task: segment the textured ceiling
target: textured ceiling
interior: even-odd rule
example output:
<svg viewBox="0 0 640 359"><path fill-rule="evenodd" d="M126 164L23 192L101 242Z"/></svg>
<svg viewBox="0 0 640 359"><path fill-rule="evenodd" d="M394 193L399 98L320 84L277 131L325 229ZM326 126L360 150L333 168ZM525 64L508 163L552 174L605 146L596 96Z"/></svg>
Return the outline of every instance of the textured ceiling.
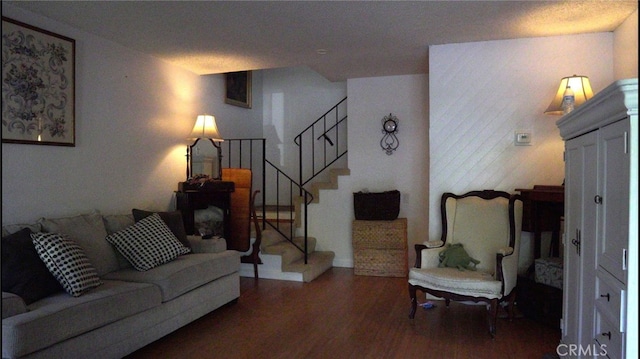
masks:
<svg viewBox="0 0 640 359"><path fill-rule="evenodd" d="M11 5L31 11L165 60L200 74L307 65L333 82L349 78L424 73L428 72L428 46L433 45L493 40L613 31L638 8L638 1L320 1L44 1L6 1Z"/></svg>

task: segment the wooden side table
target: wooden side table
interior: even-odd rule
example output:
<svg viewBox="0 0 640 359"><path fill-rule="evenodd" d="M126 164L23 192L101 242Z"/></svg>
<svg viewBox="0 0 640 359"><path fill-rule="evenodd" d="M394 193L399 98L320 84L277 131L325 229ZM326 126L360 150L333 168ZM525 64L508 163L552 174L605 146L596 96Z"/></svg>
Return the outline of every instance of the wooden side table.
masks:
<svg viewBox="0 0 640 359"><path fill-rule="evenodd" d="M186 187L183 182L179 184L179 189L176 193L176 208L181 211L187 235L199 235L194 224L194 211L200 209L205 209L211 205L222 209L224 216L223 222L224 228L224 237L229 239L230 227L230 195L235 189L234 182L224 181L207 182L207 185L199 188Z"/></svg>
<svg viewBox="0 0 640 359"><path fill-rule="evenodd" d="M564 186L559 186L535 185L533 189L515 189L521 193L523 201L523 221L522 230L534 233L534 259L541 257L541 233L544 231L552 231L551 251L550 256L555 257L559 256L559 247L561 224L562 218L564 215Z"/></svg>
<svg viewBox="0 0 640 359"><path fill-rule="evenodd" d="M352 224L352 240L354 256L354 274L359 275L399 277L406 277L408 273L407 242L407 218L399 218L395 220L384 221L354 220Z"/></svg>

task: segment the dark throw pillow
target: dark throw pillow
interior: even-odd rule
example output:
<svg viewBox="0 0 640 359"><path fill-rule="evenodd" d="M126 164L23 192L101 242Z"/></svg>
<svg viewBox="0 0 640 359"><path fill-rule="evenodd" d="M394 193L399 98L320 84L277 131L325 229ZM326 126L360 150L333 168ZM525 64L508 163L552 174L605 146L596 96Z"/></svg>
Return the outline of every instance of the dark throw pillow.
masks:
<svg viewBox="0 0 640 359"><path fill-rule="evenodd" d="M62 286L50 272L44 263L40 258L35 248L30 235L32 232L29 228L25 228L19 231L2 238L1 255L1 271L2 291L12 293L21 297L27 305L45 297L63 290Z"/></svg>
<svg viewBox="0 0 640 359"><path fill-rule="evenodd" d="M137 209L133 209L132 212L135 222L136 222L153 214L153 213L157 213L160 217L167 225L171 231L182 244L191 250L191 246L188 240L181 212L179 211L167 212L155 212Z"/></svg>

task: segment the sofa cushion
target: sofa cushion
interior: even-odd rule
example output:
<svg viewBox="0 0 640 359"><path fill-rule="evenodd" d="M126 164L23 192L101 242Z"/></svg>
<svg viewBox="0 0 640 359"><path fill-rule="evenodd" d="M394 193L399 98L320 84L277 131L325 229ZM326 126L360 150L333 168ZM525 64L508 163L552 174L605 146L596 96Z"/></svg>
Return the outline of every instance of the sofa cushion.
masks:
<svg viewBox="0 0 640 359"><path fill-rule="evenodd" d="M203 239L199 236L187 236L190 242L193 253L214 253L223 252L227 250L227 244L225 239L220 237L214 237L210 239Z"/></svg>
<svg viewBox="0 0 640 359"><path fill-rule="evenodd" d="M219 278L238 271L240 267L240 254L236 251L228 250L220 253L197 253L180 256L173 261L144 272L140 272L133 269L125 269L107 274L105 278L109 279L136 282L151 283L157 285L161 290L163 302L171 300L189 291Z"/></svg>
<svg viewBox="0 0 640 359"><path fill-rule="evenodd" d="M171 261L180 255L189 253L190 249L186 247L178 240L158 214L156 213L142 219L133 225L106 237L107 241L113 244L122 255L132 264L134 268L140 271L146 271L160 265Z"/></svg>
<svg viewBox="0 0 640 359"><path fill-rule="evenodd" d="M108 235L112 234L135 224L134 216L129 212L128 214L121 214L103 215L103 220ZM116 256L118 263L119 269L128 268L132 267L130 262L117 250L115 250Z"/></svg>
<svg viewBox="0 0 640 359"><path fill-rule="evenodd" d="M2 319L27 312L27 308L25 303L23 299L17 295L12 293L2 291Z"/></svg>
<svg viewBox="0 0 640 359"><path fill-rule="evenodd" d="M2 228L2 237L12 234L21 230L25 228L29 228L33 232L42 232L42 227L41 225L38 221L37 223L23 224L14 224L4 225Z"/></svg>
<svg viewBox="0 0 640 359"><path fill-rule="evenodd" d="M3 319L2 324L3 345L12 349L14 357L22 356L122 319L157 306L161 303L160 292L156 286L140 283L131 283L105 280L103 285L91 291L80 297L70 297L64 292L45 298L30 305L28 313Z"/></svg>
<svg viewBox="0 0 640 359"><path fill-rule="evenodd" d="M54 233L40 233L31 233L34 246L39 256L50 271L70 295L77 297L89 290L102 284L95 269L84 253L81 247L65 235Z"/></svg>
<svg viewBox="0 0 640 359"><path fill-rule="evenodd" d="M112 214L110 215L103 215L102 217L104 225L108 235L117 232L126 228L134 224L135 224L135 220L132 214Z"/></svg>
<svg viewBox="0 0 640 359"><path fill-rule="evenodd" d="M495 279L492 274L480 270L474 271L461 271L456 268L445 267L441 268L411 268L409 272L409 284L416 285L467 296L477 296L480 294L484 297L491 299L502 297L502 282Z"/></svg>
<svg viewBox="0 0 640 359"><path fill-rule="evenodd" d="M2 291L16 294L24 300L25 304L29 304L47 296L62 290L61 285L48 269L39 256L32 241L30 228L26 228L2 238L1 257L1 266L2 270L1 275Z"/></svg>
<svg viewBox="0 0 640 359"><path fill-rule="evenodd" d="M44 218L40 220L42 226L43 232L66 234L80 246L100 276L112 271L120 269L114 249L105 239L107 234L102 217L98 212L88 214L54 219Z"/></svg>
<svg viewBox="0 0 640 359"><path fill-rule="evenodd" d="M24 300L25 304L30 304L51 294L61 291L62 289L58 281L44 264L38 255L31 239L31 229L26 228L2 238L2 291L12 293L19 296Z"/></svg>
<svg viewBox="0 0 640 359"><path fill-rule="evenodd" d="M158 213L161 219L165 222L172 232L181 243L186 247L191 248L190 243L187 238L186 230L185 229L182 214L180 211L165 212L156 212L148 211L137 209L133 209L132 212L134 218L136 222L153 214L154 213Z"/></svg>

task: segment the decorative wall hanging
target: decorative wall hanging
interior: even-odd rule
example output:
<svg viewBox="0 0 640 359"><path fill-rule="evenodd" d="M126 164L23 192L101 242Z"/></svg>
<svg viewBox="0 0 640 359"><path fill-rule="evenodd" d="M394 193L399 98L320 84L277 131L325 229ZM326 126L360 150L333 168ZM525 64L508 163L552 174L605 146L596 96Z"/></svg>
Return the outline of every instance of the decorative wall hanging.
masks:
<svg viewBox="0 0 640 359"><path fill-rule="evenodd" d="M380 145L387 155L391 155L397 149L399 145L399 141L395 134L397 133L398 129L398 123L399 121L395 115L390 114L382 119L382 132L384 135L380 142Z"/></svg>
<svg viewBox="0 0 640 359"><path fill-rule="evenodd" d="M75 40L7 18L2 18L2 142L13 143L67 146L75 146Z"/></svg>
<svg viewBox="0 0 640 359"><path fill-rule="evenodd" d="M252 84L252 71L240 71L238 72L225 73L226 92L225 99L225 103L246 108L251 108L252 104L251 102Z"/></svg>

